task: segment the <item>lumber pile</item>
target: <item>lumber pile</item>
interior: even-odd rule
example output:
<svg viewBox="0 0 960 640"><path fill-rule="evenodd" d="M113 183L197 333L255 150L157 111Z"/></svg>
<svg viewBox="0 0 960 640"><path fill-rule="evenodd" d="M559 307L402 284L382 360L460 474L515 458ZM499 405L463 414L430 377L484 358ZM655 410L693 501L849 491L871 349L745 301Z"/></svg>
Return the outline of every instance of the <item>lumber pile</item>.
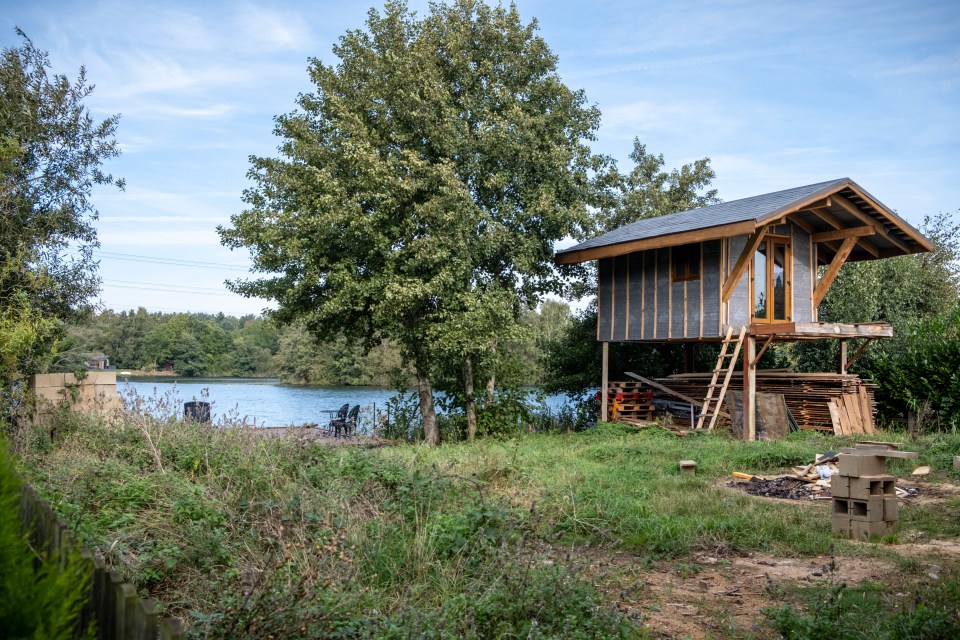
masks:
<svg viewBox="0 0 960 640"><path fill-rule="evenodd" d="M758 393L782 394L800 428L821 430L841 435L848 435L856 433L874 433L873 415L875 410L874 391L875 385L852 374L812 373L798 373L759 370L757 374L756 388ZM694 398L705 398L712 373L694 373L690 374L679 374L656 380L658 383L675 391Z"/></svg>

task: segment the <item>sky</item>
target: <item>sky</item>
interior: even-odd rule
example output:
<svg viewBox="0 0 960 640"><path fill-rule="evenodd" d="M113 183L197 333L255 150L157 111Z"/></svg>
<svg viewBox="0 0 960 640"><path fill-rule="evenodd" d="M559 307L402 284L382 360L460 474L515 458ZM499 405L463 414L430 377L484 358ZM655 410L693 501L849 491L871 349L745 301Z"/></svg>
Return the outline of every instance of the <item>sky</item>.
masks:
<svg viewBox="0 0 960 640"><path fill-rule="evenodd" d="M559 74L569 87L582 90L604 115L593 150L613 157L627 170L634 137L673 168L703 157L711 158L720 198L729 200L848 176L917 227L926 215L960 210L960 3L948 0L778 2L774 0L712 2L516 0L523 21L537 20L540 34L559 58ZM116 311L144 307L150 311L258 314L271 303L243 298L227 291L224 280L246 278L249 254L222 247L215 229L243 210L250 156L276 156L280 140L273 135L273 117L294 110L297 94L312 90L306 70L310 57L334 64L331 47L346 30L363 28L371 2L329 1L104 1L0 0L0 46L18 46L17 25L50 56L54 71L74 77L82 64L96 88L86 102L95 118L121 114L117 136L124 153L105 167L127 182L126 190L98 189L93 197L99 213L101 304ZM424 13L428 3L411 0L410 7Z"/></svg>

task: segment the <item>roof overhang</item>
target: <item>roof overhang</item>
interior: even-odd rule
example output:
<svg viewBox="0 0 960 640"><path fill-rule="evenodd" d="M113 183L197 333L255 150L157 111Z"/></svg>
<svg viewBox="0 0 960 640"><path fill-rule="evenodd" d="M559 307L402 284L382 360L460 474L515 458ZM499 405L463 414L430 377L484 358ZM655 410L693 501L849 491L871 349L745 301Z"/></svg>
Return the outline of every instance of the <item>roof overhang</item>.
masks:
<svg viewBox="0 0 960 640"><path fill-rule="evenodd" d="M850 179L841 179L788 203L743 220L726 224L693 228L674 233L660 234L580 248L582 244L559 252L555 256L556 265L569 265L646 250L726 238L751 234L760 228L789 220L824 239L824 258L829 258L831 234L854 228L860 250L850 255L850 261L872 259L932 251L933 245L920 232ZM709 220L709 207L703 207L703 218Z"/></svg>

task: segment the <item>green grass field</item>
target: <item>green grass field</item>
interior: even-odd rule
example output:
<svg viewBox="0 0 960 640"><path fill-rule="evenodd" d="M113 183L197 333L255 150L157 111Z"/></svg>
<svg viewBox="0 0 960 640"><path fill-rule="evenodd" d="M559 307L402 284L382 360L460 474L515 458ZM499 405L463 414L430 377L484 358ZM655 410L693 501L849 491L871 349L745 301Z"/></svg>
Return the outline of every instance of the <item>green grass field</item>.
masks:
<svg viewBox="0 0 960 640"><path fill-rule="evenodd" d="M860 558L894 559L902 570L895 578L902 606L884 607L884 587L851 586L829 612L835 625L855 610L874 608L879 637L929 637L957 627L958 556L943 561L937 584L926 585L921 562L898 559L897 544L870 545L837 539L830 531L829 504L758 499L725 487L733 470L767 475L809 462L814 454L851 444L850 440L799 432L780 442L741 443L718 433L679 438L664 431L603 424L586 432L541 434L432 447L409 445L372 449L324 446L262 437L255 432L153 420L141 414L111 426L92 418L65 416L51 443L45 433L21 434L18 440L24 474L45 494L84 539L170 614L185 619L193 637L390 637L559 638L643 637L651 633L644 616L627 611L621 577L630 574L632 598L643 600L643 573L659 563L675 568L679 578L694 577L703 569L696 559L705 552L723 561L753 554L779 558ZM707 631L702 637L807 637L802 630L827 624L810 612L830 608L817 600L825 591L787 582L770 606L784 600L790 607L757 614L758 626ZM956 542L960 534L960 493L903 510L901 530L915 537ZM960 484L950 461L960 450L959 435L928 436L907 446L934 468L927 482ZM617 558L617 570L600 574L583 570L583 558ZM923 591L922 611L934 624L916 633L914 596ZM697 476L680 476L680 459L697 460ZM890 465L893 472L906 476L912 461ZM911 635L883 635L906 624ZM873 438L897 439L900 434L885 433Z"/></svg>

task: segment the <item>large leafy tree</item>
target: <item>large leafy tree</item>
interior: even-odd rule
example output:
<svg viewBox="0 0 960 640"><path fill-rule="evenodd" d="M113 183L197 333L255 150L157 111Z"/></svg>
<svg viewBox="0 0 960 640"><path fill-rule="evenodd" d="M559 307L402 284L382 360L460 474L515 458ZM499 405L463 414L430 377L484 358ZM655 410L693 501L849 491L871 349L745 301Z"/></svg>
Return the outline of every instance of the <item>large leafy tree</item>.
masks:
<svg viewBox="0 0 960 640"><path fill-rule="evenodd" d="M277 300L273 318L283 322L302 320L310 331L329 340L342 333L375 344L381 337L392 339L415 370L426 439L439 442L432 393L437 362L449 357L469 358L489 348L493 336L514 326L523 308L535 305L546 291L560 291L561 283L552 266L553 243L590 223L585 201L591 174L601 163L586 146L599 124L599 112L586 104L584 93L567 89L557 74L557 60L532 24L523 24L516 8L492 8L474 0L459 0L452 4L433 4L420 20L401 2L388 2L382 13L371 9L365 30L348 31L332 50L340 62L334 66L314 59L308 69L316 91L299 96L299 110L277 118L276 133L284 139L279 158L253 157L250 175L256 185L244 194L250 208L232 218L232 227L219 229L225 244L250 249L259 279L231 283L236 292Z"/></svg>
<svg viewBox="0 0 960 640"><path fill-rule="evenodd" d="M49 342L60 335L61 322L87 314L90 300L100 287L92 252L98 245L95 223L98 215L91 198L94 185L112 184L122 188L123 182L102 171L103 162L120 154L114 134L119 117L115 116L96 122L84 103L92 91L82 66L75 81L62 74L51 74L49 56L38 48L18 29L22 45L4 49L0 61L0 272L0 329L4 334L0 339L5 346L3 377L41 366L30 358L43 350L49 351Z"/></svg>
<svg viewBox="0 0 960 640"><path fill-rule="evenodd" d="M704 158L671 170L665 169L666 162L662 154L654 155L636 138L630 157L634 166L629 172L609 171L602 176L605 184L596 217L596 232L603 233L642 219L701 207L719 202L716 190L709 188L715 176L708 159ZM575 394L600 384L602 348L596 337L597 310L595 301L570 321L561 333L545 344L543 387L548 391ZM683 346L672 344L611 343L610 366L613 371L636 369L651 375L665 375L683 367ZM583 295L596 293L595 271L589 263L571 269L571 280L575 294ZM702 348L697 357L709 362L711 355Z"/></svg>

